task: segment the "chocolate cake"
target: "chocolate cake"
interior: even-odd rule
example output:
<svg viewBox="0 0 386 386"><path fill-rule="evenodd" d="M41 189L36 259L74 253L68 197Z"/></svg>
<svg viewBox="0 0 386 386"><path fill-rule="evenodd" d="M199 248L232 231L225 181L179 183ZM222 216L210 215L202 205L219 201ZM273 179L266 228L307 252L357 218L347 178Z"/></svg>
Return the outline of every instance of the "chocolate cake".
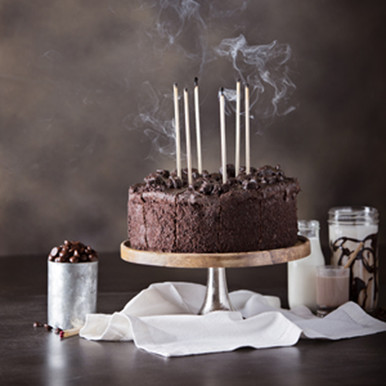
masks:
<svg viewBox="0 0 386 386"><path fill-rule="evenodd" d="M280 167L265 166L258 169L252 168L249 174L245 174L245 168L241 168L236 178L233 165L227 165L227 182L222 184L222 174L204 171L201 175L194 168L192 185L188 186L186 169L182 171L182 178L177 177L176 171L171 173L166 170L159 170L145 178L144 182L130 187L128 202L128 237L133 249L169 252L207 253L232 252L241 252L288 247L296 244L297 236L296 196L300 190L297 179L286 177Z"/></svg>

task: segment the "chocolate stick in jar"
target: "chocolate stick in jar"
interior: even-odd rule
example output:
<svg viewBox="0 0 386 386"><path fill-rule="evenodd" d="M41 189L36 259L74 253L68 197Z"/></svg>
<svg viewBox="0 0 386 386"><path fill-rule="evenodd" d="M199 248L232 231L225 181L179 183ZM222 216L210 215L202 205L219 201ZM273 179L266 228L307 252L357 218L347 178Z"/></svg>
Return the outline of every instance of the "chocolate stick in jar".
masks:
<svg viewBox="0 0 386 386"><path fill-rule="evenodd" d="M202 162L201 141L200 119L199 98L199 92L198 79L197 76L194 80L194 96L195 118L196 137L197 153L198 171L201 175L202 171Z"/></svg>
<svg viewBox="0 0 386 386"><path fill-rule="evenodd" d="M240 126L241 94L241 82L239 79L236 84L236 119L235 126L236 124L235 143L235 176L237 177L240 167Z"/></svg>
<svg viewBox="0 0 386 386"><path fill-rule="evenodd" d="M357 256L359 252L362 248L364 244L363 242L360 242L356 249L355 250L351 255L350 257L344 266L344 268L348 268L350 267Z"/></svg>
<svg viewBox="0 0 386 386"><path fill-rule="evenodd" d="M225 121L225 102L224 89L222 88L221 87L219 100L220 108L220 122L221 144L221 148L222 170L222 180L224 184L227 182L227 168L226 166L227 162L226 157L226 142Z"/></svg>
<svg viewBox="0 0 386 386"><path fill-rule="evenodd" d="M246 170L246 174L250 174L250 110L250 97L249 86L247 83L245 86L245 152Z"/></svg>
<svg viewBox="0 0 386 386"><path fill-rule="evenodd" d="M191 151L190 130L189 108L188 90L186 87L184 90L184 101L185 123L186 145L187 160L188 182L189 185L192 185L192 162Z"/></svg>
<svg viewBox="0 0 386 386"><path fill-rule="evenodd" d="M180 134L180 120L179 113L178 92L178 88L177 83L174 83L173 88L174 105L175 125L175 131L176 153L176 164L177 174L181 179L181 155Z"/></svg>

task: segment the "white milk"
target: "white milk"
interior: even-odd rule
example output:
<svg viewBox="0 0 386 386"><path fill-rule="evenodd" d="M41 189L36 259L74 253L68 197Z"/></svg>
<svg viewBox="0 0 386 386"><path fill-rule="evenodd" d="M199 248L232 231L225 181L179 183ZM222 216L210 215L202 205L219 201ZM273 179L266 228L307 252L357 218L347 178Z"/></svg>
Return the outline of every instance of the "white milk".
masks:
<svg viewBox="0 0 386 386"><path fill-rule="evenodd" d="M300 305L304 305L315 311L317 307L316 298L316 267L325 264L324 257L321 249L319 237L319 222L315 220L307 221L301 220L299 223L299 234L305 236L310 240L311 248L311 253L308 257L288 263L288 300L290 308Z"/></svg>

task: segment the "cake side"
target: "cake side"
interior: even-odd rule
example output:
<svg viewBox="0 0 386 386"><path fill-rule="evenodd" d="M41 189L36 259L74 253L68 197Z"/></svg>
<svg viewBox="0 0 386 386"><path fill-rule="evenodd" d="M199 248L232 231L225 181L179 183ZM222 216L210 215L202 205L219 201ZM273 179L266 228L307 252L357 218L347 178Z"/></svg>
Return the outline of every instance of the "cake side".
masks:
<svg viewBox="0 0 386 386"><path fill-rule="evenodd" d="M260 205L260 201L256 191L247 191L243 189L234 189L220 196L220 204L221 208L219 230L219 250L222 252L244 252L248 251L259 250L260 218L261 218Z"/></svg>
<svg viewBox="0 0 386 386"><path fill-rule="evenodd" d="M260 201L260 222L259 245L259 250L267 250L277 248L283 248L291 246L296 243L298 230L297 223L297 206L296 197L299 191L298 185L292 181L287 183L278 185L275 190L274 194L271 193L268 197L264 198Z"/></svg>
<svg viewBox="0 0 386 386"><path fill-rule="evenodd" d="M165 252L171 252L175 250L176 240L176 200L178 196L178 191L157 191L151 192L144 192L142 195L144 203L143 205L144 209L145 227L147 246L149 250Z"/></svg>
<svg viewBox="0 0 386 386"><path fill-rule="evenodd" d="M128 197L128 237L131 243L135 249L144 250L148 250L148 245L146 239L147 232L146 230L144 212L144 202L142 198L142 193L135 187L130 187Z"/></svg>
<svg viewBox="0 0 386 386"><path fill-rule="evenodd" d="M177 177L175 172L171 173L162 169L146 177L144 183L133 186L129 191L128 212L128 235L132 248L166 252L199 253L243 252L293 246L297 241L296 197L300 190L297 179L286 177L279 167L266 166L259 169L251 168L251 173L247 175L242 168L238 176L234 177L234 168L230 164L227 170L228 178L226 184L222 183L221 173L208 174L205 170L202 174L193 171L193 184L188 186L185 169L181 178Z"/></svg>
<svg viewBox="0 0 386 386"><path fill-rule="evenodd" d="M176 251L181 252L209 253L221 251L218 238L219 230L220 202L217 196L209 195L202 195L190 190L186 190L178 196L177 200L176 223Z"/></svg>

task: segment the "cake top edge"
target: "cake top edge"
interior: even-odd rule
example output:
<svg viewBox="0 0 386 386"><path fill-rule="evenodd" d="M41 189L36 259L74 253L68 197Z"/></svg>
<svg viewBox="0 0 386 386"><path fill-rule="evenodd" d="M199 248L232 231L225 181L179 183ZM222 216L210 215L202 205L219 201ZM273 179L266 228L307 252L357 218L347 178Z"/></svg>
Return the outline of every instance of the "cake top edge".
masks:
<svg viewBox="0 0 386 386"><path fill-rule="evenodd" d="M266 165L259 168L251 167L248 175L244 166L240 167L238 175L235 175L235 168L233 164L227 164L227 183L222 183L222 171L220 167L219 172L209 173L206 169L199 173L197 169L192 168L192 183L189 187L187 169L182 169L182 176L178 177L176 170L170 172L164 169L160 169L144 178L144 182L131 186L129 191L134 192L169 191L173 190L187 189L197 193L207 195L219 195L232 190L269 190L286 185L287 189L290 188L294 193L298 193L300 189L297 178L287 177L279 165L275 166Z"/></svg>

